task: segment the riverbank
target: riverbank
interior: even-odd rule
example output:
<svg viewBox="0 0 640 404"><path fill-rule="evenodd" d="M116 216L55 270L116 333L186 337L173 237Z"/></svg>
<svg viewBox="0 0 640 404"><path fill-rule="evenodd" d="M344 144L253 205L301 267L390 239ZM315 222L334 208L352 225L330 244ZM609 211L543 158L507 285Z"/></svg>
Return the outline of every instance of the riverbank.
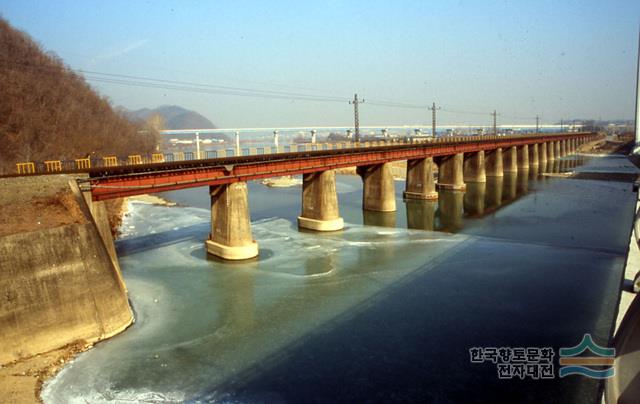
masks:
<svg viewBox="0 0 640 404"><path fill-rule="evenodd" d="M90 349L93 345L89 344L84 341L78 341L64 347L45 353L39 354L30 358L23 359L4 365L0 365L0 396L4 402L11 403L37 404L42 402L40 395L43 383L48 379L56 375L68 362L72 360L80 353Z"/></svg>
<svg viewBox="0 0 640 404"><path fill-rule="evenodd" d="M89 207L74 182L79 177L68 175L53 175L0 179L3 192L0 196L0 290L4 290L3 304L0 308L1 345L0 358L0 397L9 402L38 403L42 383L78 354L90 348L93 343L119 333L133 321L117 263L109 256L110 228L112 232L119 226L124 208L124 200L113 200L103 206Z"/></svg>
<svg viewBox="0 0 640 404"><path fill-rule="evenodd" d="M82 213L77 211L66 192L71 176L57 176L44 179L40 177L25 178L20 184L6 180L4 186L11 190L0 197L0 235L15 234L66 225L76 222L84 224ZM79 354L92 348L94 344L82 340L78 340L63 347L0 365L0 397L7 402L33 404L41 403L40 394L43 383L54 376L69 362ZM154 205L175 206L175 203L153 195L142 195L134 197L109 200L105 205L112 234L117 237L123 218L128 212L129 203L133 201ZM25 211L22 207L32 204L38 208Z"/></svg>

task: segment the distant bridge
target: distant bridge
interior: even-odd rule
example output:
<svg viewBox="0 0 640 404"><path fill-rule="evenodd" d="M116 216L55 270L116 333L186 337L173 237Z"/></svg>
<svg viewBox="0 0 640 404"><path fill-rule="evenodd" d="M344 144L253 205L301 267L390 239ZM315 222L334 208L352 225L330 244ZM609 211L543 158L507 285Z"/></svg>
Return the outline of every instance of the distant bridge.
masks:
<svg viewBox="0 0 640 404"><path fill-rule="evenodd" d="M312 127L271 127L241 128L206 128L184 129L169 129L160 131L161 134L174 135L189 134L194 135L197 133L202 134L225 133L264 133L283 132L304 132L319 131L328 132L332 131L339 132L347 132L353 130L353 126L316 126ZM413 125L391 125L359 126L362 131L378 131L387 130L415 132L417 130L421 132L428 133L432 130L432 125L417 124ZM582 125L573 125L568 123L563 125L557 124L551 124L539 125L531 124L497 125L497 129L516 129L518 130L529 129L533 130L537 127L541 129L558 129L571 127L582 128ZM455 124L453 125L439 125L438 129L479 129L477 128L487 129L492 128L492 125L469 125Z"/></svg>

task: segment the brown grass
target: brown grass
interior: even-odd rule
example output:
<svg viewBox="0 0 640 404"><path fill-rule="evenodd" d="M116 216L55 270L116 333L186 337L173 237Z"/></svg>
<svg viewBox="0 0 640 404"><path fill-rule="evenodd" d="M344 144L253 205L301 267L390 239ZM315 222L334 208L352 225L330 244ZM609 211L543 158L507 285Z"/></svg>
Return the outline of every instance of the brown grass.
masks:
<svg viewBox="0 0 640 404"><path fill-rule="evenodd" d="M0 214L0 236L27 232L66 225L75 223L80 224L88 223L87 219L80 209L73 195L70 191L66 192L62 191L52 195L38 197L34 197L28 204L20 203L13 203L2 206L2 210Z"/></svg>

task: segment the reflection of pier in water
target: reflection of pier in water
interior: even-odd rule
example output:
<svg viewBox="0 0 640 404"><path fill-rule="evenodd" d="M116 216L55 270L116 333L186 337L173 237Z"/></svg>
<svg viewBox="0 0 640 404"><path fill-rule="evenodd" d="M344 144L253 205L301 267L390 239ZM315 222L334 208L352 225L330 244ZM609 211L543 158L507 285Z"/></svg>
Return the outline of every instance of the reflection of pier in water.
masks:
<svg viewBox="0 0 640 404"><path fill-rule="evenodd" d="M262 273L260 260L239 263L237 268L229 267L226 274L216 282L225 286L216 291L217 308L212 317L212 326L216 329L224 329L226 337L208 345L206 351L197 353L201 357L214 358L219 366L230 365L221 375L222 382L243 369L231 370L231 364L238 362L237 347L249 340L270 335L272 343L263 345L260 355L272 355L299 338L304 332L333 317L330 310L326 310L326 301L332 301L333 308L341 313L359 304L367 297L379 292L385 285L379 281L393 282L402 277L404 271L385 271L384 278L370 277L371 282L364 282L347 293L331 269L348 266L357 269L352 273L367 274L377 267L393 268L394 259L410 252L412 247L407 244L406 251L393 243L394 233L382 230L364 240L358 239L352 241L376 244L374 248L359 247L354 262L347 263L340 249L329 249L325 254L308 256L303 265L303 276L293 290L282 291L276 295L264 295L261 289L255 287L255 278ZM463 228L465 218L480 218L491 214L523 197L529 190L529 181L544 180L543 172L557 173L561 170L574 167L579 164L578 160L566 160L539 167L538 177L532 171L507 174L503 177L487 177L485 183L468 183L466 192L447 190L440 190L438 200L406 200L407 226L414 229L456 232ZM378 212L364 211L364 224L387 227L396 227L396 212ZM284 336L279 331L283 324L300 324L299 332ZM306 296L303 304L292 304L295 299L286 299L287 293L302 294ZM315 318L323 319L310 321L309 310L315 310ZM333 296L341 299L326 299ZM213 385L221 384L219 379Z"/></svg>
<svg viewBox="0 0 640 404"><path fill-rule="evenodd" d="M549 161L513 172L505 171L503 176L486 176L486 182L466 183L466 191L440 190L436 201L406 200L407 228L432 231L441 231L453 233L460 231L464 225L464 218L481 218L494 213L498 210L511 204L528 194L531 181L540 181L549 177L543 174L557 174L567 172L584 163L586 159L580 155L572 158ZM390 224L395 222L395 218L387 218L386 227L394 227ZM372 220L364 223L374 225Z"/></svg>

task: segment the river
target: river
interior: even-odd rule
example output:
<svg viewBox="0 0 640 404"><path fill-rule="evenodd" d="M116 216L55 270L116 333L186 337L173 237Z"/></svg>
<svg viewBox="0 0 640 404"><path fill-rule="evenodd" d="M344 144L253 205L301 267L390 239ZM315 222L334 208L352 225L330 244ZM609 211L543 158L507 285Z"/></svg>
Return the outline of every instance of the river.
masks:
<svg viewBox="0 0 640 404"><path fill-rule="evenodd" d="M630 183L541 176L532 173L490 180L484 185L470 184L466 193L442 193L439 202L402 202L403 181L396 181L397 213L365 215L361 209L362 187L359 177L337 175L340 212L347 226L340 232L328 234L298 232L295 221L300 210L301 188L270 189L258 183L248 184L253 234L260 247L259 259L235 264L207 257L203 243L210 229L207 187L164 194L180 205L175 208L132 202L116 247L137 320L127 331L80 355L43 388L45 403L126 402L379 402L428 401L437 403L498 401L583 403L596 401L600 382L580 376L558 377L548 380L498 378L494 363L470 363L470 347L554 347L576 346L586 332L599 344L606 345L611 335L636 199ZM564 158L554 171L636 172L634 167L620 156L593 158Z"/></svg>

